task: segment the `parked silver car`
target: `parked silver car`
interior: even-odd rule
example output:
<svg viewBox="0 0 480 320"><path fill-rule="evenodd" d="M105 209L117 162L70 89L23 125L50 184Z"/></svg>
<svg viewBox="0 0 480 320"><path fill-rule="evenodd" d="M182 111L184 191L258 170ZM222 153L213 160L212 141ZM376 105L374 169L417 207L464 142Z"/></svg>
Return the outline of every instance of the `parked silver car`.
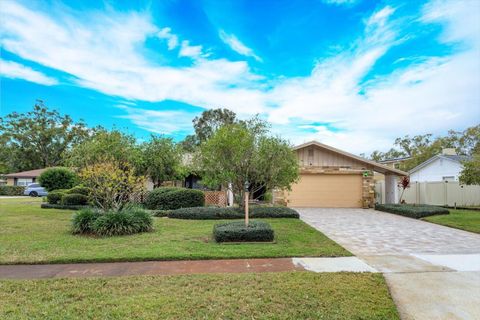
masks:
<svg viewBox="0 0 480 320"><path fill-rule="evenodd" d="M47 196L48 192L42 187L37 183L31 183L25 188L24 195L30 196L33 197L43 196Z"/></svg>

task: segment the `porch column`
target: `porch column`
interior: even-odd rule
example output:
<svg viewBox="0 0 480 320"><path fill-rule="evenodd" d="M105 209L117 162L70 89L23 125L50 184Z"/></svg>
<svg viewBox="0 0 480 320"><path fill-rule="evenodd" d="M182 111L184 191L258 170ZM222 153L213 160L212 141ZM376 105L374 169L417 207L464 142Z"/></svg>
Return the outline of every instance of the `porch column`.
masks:
<svg viewBox="0 0 480 320"><path fill-rule="evenodd" d="M385 203L388 204L392 204L397 203L398 195L397 181L397 177L396 175L386 174L385 177Z"/></svg>

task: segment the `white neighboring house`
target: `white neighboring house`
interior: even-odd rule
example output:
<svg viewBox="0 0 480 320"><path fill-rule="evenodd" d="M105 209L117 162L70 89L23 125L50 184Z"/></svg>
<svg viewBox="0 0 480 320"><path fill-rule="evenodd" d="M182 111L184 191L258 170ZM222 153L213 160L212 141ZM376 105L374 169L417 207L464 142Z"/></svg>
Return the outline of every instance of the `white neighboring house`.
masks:
<svg viewBox="0 0 480 320"><path fill-rule="evenodd" d="M455 149L451 148L441 150L443 152L435 156L422 163L409 171L410 179L411 182L428 182L451 181L459 181L459 177L463 167L462 162L469 159L470 157L456 154Z"/></svg>

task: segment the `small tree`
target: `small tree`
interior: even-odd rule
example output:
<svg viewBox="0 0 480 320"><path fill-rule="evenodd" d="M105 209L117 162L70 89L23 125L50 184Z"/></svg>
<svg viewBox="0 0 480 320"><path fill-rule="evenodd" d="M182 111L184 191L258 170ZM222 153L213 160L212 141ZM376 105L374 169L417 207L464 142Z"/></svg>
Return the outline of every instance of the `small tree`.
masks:
<svg viewBox="0 0 480 320"><path fill-rule="evenodd" d="M38 180L42 187L49 191L60 189L69 189L73 187L78 181L78 177L74 172L67 168L51 168L46 170L39 176Z"/></svg>
<svg viewBox="0 0 480 320"><path fill-rule="evenodd" d="M462 170L459 178L460 182L469 185L480 185L480 154L474 154L472 159L463 163L463 167L464 166Z"/></svg>
<svg viewBox="0 0 480 320"><path fill-rule="evenodd" d="M90 196L95 205L105 210L113 209L118 211L122 209L126 204L143 193L145 189L145 177L136 175L133 167L127 162L122 161L106 160L83 168L80 172L80 177L84 185L91 189Z"/></svg>
<svg viewBox="0 0 480 320"><path fill-rule="evenodd" d="M71 167L83 168L93 164L101 162L106 159L110 159L121 163L124 162L128 162L136 167L137 167L140 158L140 150L137 145L135 137L115 129L110 131L105 130L101 130L82 143L75 146L69 155L67 162Z"/></svg>
<svg viewBox="0 0 480 320"><path fill-rule="evenodd" d="M409 176L403 176L400 181L398 186L402 188L402 192L399 199L399 203L403 202L402 201L402 198L405 191L409 186L410 188L410 180Z"/></svg>
<svg viewBox="0 0 480 320"><path fill-rule="evenodd" d="M201 145L199 156L200 167L202 168L202 182L208 185L213 186L232 184L233 192L238 203L242 206L246 183L259 189L264 187L268 189L278 188L289 189L292 183L298 179L298 163L296 157L289 144L282 139L268 136L267 124L255 118L249 121L224 126L217 130L211 138Z"/></svg>
<svg viewBox="0 0 480 320"><path fill-rule="evenodd" d="M162 182L172 180L179 176L180 169L181 155L180 148L177 147L171 138L161 137L152 135L150 140L142 144L141 149L141 162L140 166L142 173L150 177L153 183L155 188L161 186Z"/></svg>

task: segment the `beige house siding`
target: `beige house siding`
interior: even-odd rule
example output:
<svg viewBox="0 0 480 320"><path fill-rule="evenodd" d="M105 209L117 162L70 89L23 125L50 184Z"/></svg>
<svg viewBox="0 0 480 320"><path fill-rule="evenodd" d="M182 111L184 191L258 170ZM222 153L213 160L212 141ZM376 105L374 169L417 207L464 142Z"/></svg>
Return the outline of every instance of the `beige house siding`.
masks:
<svg viewBox="0 0 480 320"><path fill-rule="evenodd" d="M14 178L7 178L6 181L7 181L6 185L8 185L13 186L14 184Z"/></svg>
<svg viewBox="0 0 480 320"><path fill-rule="evenodd" d="M296 149L297 156L301 170L300 179L297 183L293 185L291 191L281 191L277 190L273 192L274 202L278 204L284 204L291 207L361 207L368 208L374 206L374 187L373 172L374 166L343 154L330 150L325 149L320 146L314 144Z"/></svg>
<svg viewBox="0 0 480 320"><path fill-rule="evenodd" d="M331 167L334 168L367 169L372 169L372 167L348 157L328 150L322 149L314 145L310 146L296 150L300 166L304 168L314 167L327 168Z"/></svg>
<svg viewBox="0 0 480 320"><path fill-rule="evenodd" d="M293 207L338 207L353 208L362 207L363 202L362 199L363 195L362 191L362 177L359 173L345 174L347 173L339 174L338 173L330 174L326 173L322 174L313 174L303 173L299 182L292 186L292 190L285 195L287 205Z"/></svg>

